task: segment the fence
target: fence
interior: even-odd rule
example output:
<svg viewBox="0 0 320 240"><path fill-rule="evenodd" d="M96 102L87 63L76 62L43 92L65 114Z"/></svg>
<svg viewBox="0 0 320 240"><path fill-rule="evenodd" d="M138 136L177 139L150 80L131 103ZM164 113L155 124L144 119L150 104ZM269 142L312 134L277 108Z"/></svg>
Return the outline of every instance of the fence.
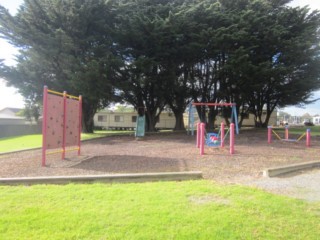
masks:
<svg viewBox="0 0 320 240"><path fill-rule="evenodd" d="M41 124L33 125L11 125L8 124L4 125L0 125L0 138L9 137L19 136L33 134L41 134L42 130L41 129Z"/></svg>

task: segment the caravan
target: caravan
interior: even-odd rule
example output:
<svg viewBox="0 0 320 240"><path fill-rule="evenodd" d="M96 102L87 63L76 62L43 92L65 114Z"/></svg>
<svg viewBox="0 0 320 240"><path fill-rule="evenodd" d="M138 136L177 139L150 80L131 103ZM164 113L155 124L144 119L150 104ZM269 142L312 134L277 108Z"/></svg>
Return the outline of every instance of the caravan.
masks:
<svg viewBox="0 0 320 240"><path fill-rule="evenodd" d="M320 124L320 116L317 116L313 117L313 121L312 119L313 123L313 124L318 125Z"/></svg>

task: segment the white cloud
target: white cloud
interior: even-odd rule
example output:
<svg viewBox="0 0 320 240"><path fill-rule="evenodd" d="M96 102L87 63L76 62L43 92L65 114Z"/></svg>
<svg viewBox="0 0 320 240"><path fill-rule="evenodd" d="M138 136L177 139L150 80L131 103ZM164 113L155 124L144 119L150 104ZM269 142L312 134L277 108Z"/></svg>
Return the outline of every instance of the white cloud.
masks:
<svg viewBox="0 0 320 240"><path fill-rule="evenodd" d="M1 79L0 80L0 109L2 109L6 107L11 107L22 108L24 107L24 103L23 98L18 92L17 94L17 89L12 87L7 87L6 84L5 80ZM7 65L13 65L15 64L14 57L18 52L18 50L4 40L0 38L0 59L4 59L4 63ZM22 4L23 0L1 0L0 5L1 5L8 9L11 14L16 14L18 7Z"/></svg>
<svg viewBox="0 0 320 240"><path fill-rule="evenodd" d="M294 0L289 4L287 5L295 7L300 6L309 6L310 9L319 9L320 11L320 1L318 0Z"/></svg>
<svg viewBox="0 0 320 240"><path fill-rule="evenodd" d="M306 105L305 108L298 108L293 106L282 109L280 110L288 113L291 115L296 116L300 116L306 113L308 113L312 115L320 114L320 100L312 104ZM316 9L320 10L320 0L293 0L289 5L289 6L296 7L301 6L299 7L308 6L312 10L316 10ZM318 91L314 93L314 97L311 99L320 98L320 91Z"/></svg>
<svg viewBox="0 0 320 240"><path fill-rule="evenodd" d="M16 93L17 89L16 89L12 87L7 87L5 81L1 79L0 80L0 110L6 107L24 108L24 104L23 97L19 94Z"/></svg>
<svg viewBox="0 0 320 240"><path fill-rule="evenodd" d="M15 15L17 11L19 6L23 3L23 0L1 0L0 5L4 7L9 10L9 12L13 15Z"/></svg>

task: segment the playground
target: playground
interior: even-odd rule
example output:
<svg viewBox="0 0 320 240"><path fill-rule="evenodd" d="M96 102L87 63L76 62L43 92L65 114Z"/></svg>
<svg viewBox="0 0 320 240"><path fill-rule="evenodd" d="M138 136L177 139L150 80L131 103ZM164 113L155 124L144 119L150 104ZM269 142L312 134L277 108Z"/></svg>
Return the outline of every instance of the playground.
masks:
<svg viewBox="0 0 320 240"><path fill-rule="evenodd" d="M144 128L145 119L142 113L138 118L136 130L134 135L108 137L84 142L80 141L81 136L82 96L78 97L49 90L45 85L43 95L44 111L43 109L42 149L10 153L0 155L0 178L42 177L49 176L84 176L93 175L146 173L202 172L204 178L223 183L249 183L262 177L265 169L287 165L307 163L316 160L317 153L320 148L320 139L311 136L310 129L306 129L302 135L296 136L291 133L289 139L289 128L285 127L283 139L273 128L263 129L242 129L240 134L238 127L236 105L232 103L189 103L189 113L188 132L176 132L158 133L145 135ZM204 123L195 123L195 105L203 109L208 106L217 107L227 107L232 108L230 128L221 123L218 133L206 132ZM196 134L195 130L195 124L197 128Z"/></svg>
<svg viewBox="0 0 320 240"><path fill-rule="evenodd" d="M235 138L235 150L233 155L229 154L229 148L227 144L224 148L206 146L204 155L199 155L199 150L196 146L195 136L189 136L184 133L163 133L146 136L138 141L134 136L116 136L82 142L81 156L73 151L67 152L65 160L61 160L61 153L47 155L46 167L41 166L42 149L0 155L1 168L0 173L0 178L19 177L53 176L96 175L106 174L125 173L170 172L195 171L202 171L204 178L223 183L244 183L258 179L263 178L262 173L263 169L274 167L317 160L317 156L320 149L320 138L312 136L311 147L306 148L304 141L296 142L275 141L271 144L267 144L267 130L243 130Z"/></svg>

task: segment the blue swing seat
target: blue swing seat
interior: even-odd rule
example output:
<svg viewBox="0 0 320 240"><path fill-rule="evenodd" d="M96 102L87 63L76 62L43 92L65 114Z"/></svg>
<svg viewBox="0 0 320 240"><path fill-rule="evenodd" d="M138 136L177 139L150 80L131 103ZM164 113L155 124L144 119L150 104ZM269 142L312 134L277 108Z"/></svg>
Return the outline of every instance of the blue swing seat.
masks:
<svg viewBox="0 0 320 240"><path fill-rule="evenodd" d="M220 146L220 138L219 134L213 133L207 133L206 138L206 145L208 146L215 147Z"/></svg>

